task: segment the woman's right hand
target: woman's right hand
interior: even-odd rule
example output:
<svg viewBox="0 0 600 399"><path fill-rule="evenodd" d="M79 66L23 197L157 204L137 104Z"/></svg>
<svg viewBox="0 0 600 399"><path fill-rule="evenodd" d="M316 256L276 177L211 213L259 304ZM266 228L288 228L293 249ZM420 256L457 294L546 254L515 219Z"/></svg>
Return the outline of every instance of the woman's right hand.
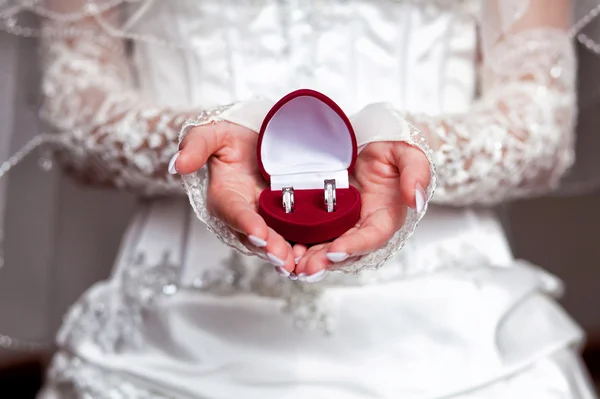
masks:
<svg viewBox="0 0 600 399"><path fill-rule="evenodd" d="M257 133L239 125L223 121L217 123L191 128L182 142L178 153L173 156L169 166L169 173L189 174L196 172L206 164L210 174L207 204L210 212L240 234L241 241L251 250L256 251L257 247L265 251L268 258L280 274L287 276L294 270L295 265L292 247L283 237L267 226L264 220L258 213L258 200L261 193L267 186L261 174L256 160Z"/></svg>

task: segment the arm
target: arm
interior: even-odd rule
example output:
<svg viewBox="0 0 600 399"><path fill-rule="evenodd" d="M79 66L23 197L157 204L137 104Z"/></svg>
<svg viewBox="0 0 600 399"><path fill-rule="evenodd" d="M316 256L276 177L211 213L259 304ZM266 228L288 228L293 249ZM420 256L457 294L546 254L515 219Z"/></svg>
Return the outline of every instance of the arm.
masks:
<svg viewBox="0 0 600 399"><path fill-rule="evenodd" d="M570 5L568 0L554 0L550 8L545 0L532 0L524 15L507 32L497 35L489 31L494 28L490 18L483 18L482 36L493 43L485 43L483 65L483 96L467 114L435 118L422 115L406 115L407 120L425 133L434 152L434 159L438 174L438 187L433 201L455 205L476 204L492 204L508 199L543 193L553 188L573 161L573 130L576 112L575 79L575 58L573 45L566 31L569 24ZM487 11L488 17L499 14L493 2Z"/></svg>
<svg viewBox="0 0 600 399"><path fill-rule="evenodd" d="M424 133L433 152L432 157L437 171L437 187L433 202L453 205L494 204L508 199L543 193L553 188L573 161L573 130L576 112L575 79L576 64L573 45L568 33L570 4L568 0L553 0L550 8L545 0L531 0L526 10L503 32L498 26L505 25L499 16L506 15L496 8L506 6L512 1L492 0L487 2L481 27L484 40L483 57L483 86L482 95L469 112L463 114L435 116L413 114L390 110L398 120L405 120Z"/></svg>
<svg viewBox="0 0 600 399"><path fill-rule="evenodd" d="M114 8L101 14L69 22L45 21L44 28L63 32L70 28L84 33L68 37L44 36L42 43L43 74L42 81L43 104L41 117L64 135L70 148L66 162L68 168L81 178L96 184L106 184L134 191L139 194L147 195L183 192L179 179L167 172L170 157L177 151L179 129L188 117L197 117L198 111L165 108L156 106L145 100L137 93L124 42L121 38L111 36L97 21L101 19L109 23L120 17L120 8ZM53 12L66 13L82 9L85 0L49 0L48 5Z"/></svg>

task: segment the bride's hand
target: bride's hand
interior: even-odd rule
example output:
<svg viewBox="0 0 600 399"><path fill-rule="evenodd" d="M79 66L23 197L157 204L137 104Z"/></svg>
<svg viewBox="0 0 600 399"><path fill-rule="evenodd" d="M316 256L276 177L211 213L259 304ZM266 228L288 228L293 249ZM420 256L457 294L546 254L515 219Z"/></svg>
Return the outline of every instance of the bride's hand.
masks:
<svg viewBox="0 0 600 399"><path fill-rule="evenodd" d="M419 149L403 142L377 142L368 144L358 155L354 172L355 185L361 194L362 205L360 219L356 226L331 243L320 244L307 249L298 245L293 248L296 256L303 254L294 272L301 278L307 276L316 276L311 280L316 281L332 263L341 262L350 257L358 256L372 252L384 246L405 221L408 206L414 208L420 212L423 208L426 200L424 188L428 186L430 181L430 165L424 153Z"/></svg>
<svg viewBox="0 0 600 399"><path fill-rule="evenodd" d="M189 174L197 171L207 164L210 174L207 205L211 213L219 218L234 230L240 233L240 238L247 247L256 251L256 247L263 249L280 274L288 275L295 267L291 245L281 236L268 227L263 219L257 212L258 197L266 185L257 166L256 151L258 135L254 132L241 126L227 122L218 123L191 128L180 145L180 151L174 156L168 171L172 173Z"/></svg>

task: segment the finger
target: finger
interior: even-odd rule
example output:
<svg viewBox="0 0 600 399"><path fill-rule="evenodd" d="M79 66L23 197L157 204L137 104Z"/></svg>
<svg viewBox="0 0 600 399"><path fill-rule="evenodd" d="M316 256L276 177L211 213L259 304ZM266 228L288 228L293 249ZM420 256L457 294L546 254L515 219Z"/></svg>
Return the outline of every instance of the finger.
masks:
<svg viewBox="0 0 600 399"><path fill-rule="evenodd" d="M255 245L251 242L250 241L246 235L240 234L238 232L237 237L243 246L249 251L256 254L260 253L264 253L264 252L261 247L260 249L259 247L257 251L257 246Z"/></svg>
<svg viewBox="0 0 600 399"><path fill-rule="evenodd" d="M294 258L291 245L280 235L270 228L269 229L268 243L266 249L266 255L268 259L278 273L283 276L288 277L295 268Z"/></svg>
<svg viewBox="0 0 600 399"><path fill-rule="evenodd" d="M307 260L305 267L305 273L308 275L313 275L321 271L330 269L331 264L341 262L350 257L350 255L343 253L334 253L330 250L332 242L328 244L319 246L316 250L311 253ZM357 226L350 229L344 233L341 237L349 236L355 233L359 228L358 223Z"/></svg>
<svg viewBox="0 0 600 399"><path fill-rule="evenodd" d="M321 267L317 267L317 260L312 260L312 256L319 251L327 246L329 244L320 244L309 248L299 262L294 271L299 280L311 282L311 280L319 280L323 274L321 271L325 269L328 262L325 259L325 265Z"/></svg>
<svg viewBox="0 0 600 399"><path fill-rule="evenodd" d="M305 273L307 262L311 255L313 253L324 246L324 244L318 244L307 249L305 253L299 261L295 268L294 273L297 275Z"/></svg>
<svg viewBox="0 0 600 399"><path fill-rule="evenodd" d="M300 244L295 244L292 249L296 266L297 265L302 257L304 256L308 249L305 245Z"/></svg>
<svg viewBox="0 0 600 399"><path fill-rule="evenodd" d="M254 254L259 255L262 260L266 259L266 254L265 252L267 240L258 240L254 237L239 233L236 233L236 235L239 240L244 246L247 250Z"/></svg>
<svg viewBox="0 0 600 399"><path fill-rule="evenodd" d="M181 144L179 152L174 155L174 160L170 161L173 167L172 169L170 165L170 173L174 169L177 173L184 174L192 173L202 168L211 156L224 146L224 131L219 123L191 128Z"/></svg>
<svg viewBox="0 0 600 399"><path fill-rule="evenodd" d="M270 236L269 229L264 220L255 210L253 206L241 195L231 190L215 189L210 189L209 196L209 208L214 215L234 230L248 236L249 241L254 245L258 247L266 247Z"/></svg>
<svg viewBox="0 0 600 399"><path fill-rule="evenodd" d="M416 165L408 165L402 172L400 179L400 186L402 198L405 204L416 210L419 213L423 211L427 200L427 195L425 191L427 184L423 185L421 182L425 180L428 182L429 180L418 176L422 174L422 166Z"/></svg>
<svg viewBox="0 0 600 399"><path fill-rule="evenodd" d="M328 260L334 263L342 262L351 256L357 256L372 252L383 247L391 238L394 234L404 222L406 215L406 207L401 207L393 211L401 213L397 215L391 215L388 208L378 210L369 215L361 225L351 233L344 235L333 241L328 249L326 256Z"/></svg>
<svg viewBox="0 0 600 399"><path fill-rule="evenodd" d="M329 251L330 243L325 245L317 250L311 253L306 262L304 272L298 275L300 281L313 282L319 281L324 277L327 270L332 262L325 256Z"/></svg>
<svg viewBox="0 0 600 399"><path fill-rule="evenodd" d="M431 176L429 161L423 152L419 149L407 143L397 143L394 153L396 165L400 172L400 181L402 198L407 205L415 209L420 212L424 209L426 198L425 188L429 185Z"/></svg>

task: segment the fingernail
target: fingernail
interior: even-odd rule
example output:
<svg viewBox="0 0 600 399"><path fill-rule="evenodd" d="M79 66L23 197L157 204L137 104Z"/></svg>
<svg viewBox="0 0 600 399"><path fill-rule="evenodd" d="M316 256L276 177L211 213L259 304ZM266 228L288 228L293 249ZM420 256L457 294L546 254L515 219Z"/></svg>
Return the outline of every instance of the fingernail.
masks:
<svg viewBox="0 0 600 399"><path fill-rule="evenodd" d="M281 267L284 265L284 261L274 255L270 253L265 254L273 266L277 267Z"/></svg>
<svg viewBox="0 0 600 399"><path fill-rule="evenodd" d="M265 247L267 246L267 242L264 240L252 235L249 235L248 238L249 241L254 245L258 247Z"/></svg>
<svg viewBox="0 0 600 399"><path fill-rule="evenodd" d="M284 277L288 277L290 276L290 272L289 272L285 269L284 268L279 266L275 266L275 271L280 275Z"/></svg>
<svg viewBox="0 0 600 399"><path fill-rule="evenodd" d="M298 256L300 257L296 257L295 260L295 264L297 265L302 258L302 256Z"/></svg>
<svg viewBox="0 0 600 399"><path fill-rule="evenodd" d="M322 270L312 275L305 277L304 281L310 283L315 283L320 281L324 278L326 274L326 270Z"/></svg>
<svg viewBox="0 0 600 399"><path fill-rule="evenodd" d="M332 262L335 263L341 262L345 260L349 257L349 254L348 254L344 252L331 252L326 254L327 259Z"/></svg>
<svg viewBox="0 0 600 399"><path fill-rule="evenodd" d="M306 273L301 273L297 275L297 279L302 282L304 282L307 276Z"/></svg>
<svg viewBox="0 0 600 399"><path fill-rule="evenodd" d="M168 167L168 173L174 175L178 173L176 167L176 162L180 154L180 152L178 152L174 154L170 161Z"/></svg>
<svg viewBox="0 0 600 399"><path fill-rule="evenodd" d="M290 280L294 281L298 280L298 276L296 274L292 272L288 277Z"/></svg>
<svg viewBox="0 0 600 399"><path fill-rule="evenodd" d="M419 214L420 213L424 210L425 204L425 199L426 195L424 190L420 183L416 183L415 196L416 210Z"/></svg>

